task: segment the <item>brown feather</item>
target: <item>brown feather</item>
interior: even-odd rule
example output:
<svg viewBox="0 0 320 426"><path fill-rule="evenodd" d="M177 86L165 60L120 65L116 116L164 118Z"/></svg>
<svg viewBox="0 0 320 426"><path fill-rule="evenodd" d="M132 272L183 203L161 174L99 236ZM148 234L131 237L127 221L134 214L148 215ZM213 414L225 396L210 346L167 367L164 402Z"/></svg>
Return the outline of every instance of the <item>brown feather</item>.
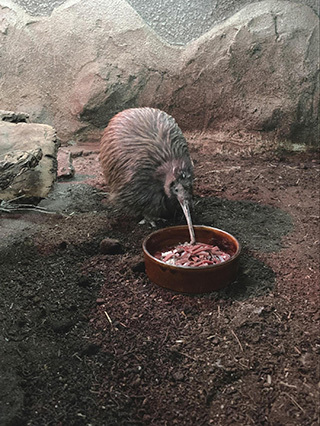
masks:
<svg viewBox="0 0 320 426"><path fill-rule="evenodd" d="M102 136L100 148L100 159L104 175L113 199L129 210L142 215L152 217L167 217L173 214L175 210L179 208L179 203L170 193L170 184L176 180L180 180L182 176L186 176L182 181L186 183L186 196L191 199L192 193L192 176L193 170L187 143L181 131L173 117L160 110L151 108L132 108L123 111L114 116L110 121Z"/></svg>

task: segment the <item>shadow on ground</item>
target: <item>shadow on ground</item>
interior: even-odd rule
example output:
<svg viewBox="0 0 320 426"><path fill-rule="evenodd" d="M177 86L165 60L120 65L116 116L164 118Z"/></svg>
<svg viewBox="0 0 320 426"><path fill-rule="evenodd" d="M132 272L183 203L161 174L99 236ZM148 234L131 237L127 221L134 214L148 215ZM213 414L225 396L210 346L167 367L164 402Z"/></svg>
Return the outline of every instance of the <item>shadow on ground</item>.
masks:
<svg viewBox="0 0 320 426"><path fill-rule="evenodd" d="M159 316L159 321L166 321L168 330L182 311L190 318L189 305L199 304L199 313L206 312L205 304L213 305L252 298L266 294L273 288L275 277L274 271L254 256L255 251L269 252L281 250L281 238L292 229L291 217L281 210L247 201L229 201L212 197L196 199L195 214L197 224L204 224L224 229L237 237L243 246L238 280L224 290L207 295L194 296L180 295L174 300L175 295L150 283L144 273L134 273L129 264L133 258L141 254L141 243L144 237L153 230L146 225L140 227L135 219L115 218L115 210L110 206L101 202L103 195L91 186L59 183L50 197L41 204L51 211L56 211L64 215L47 215L33 212L0 217L7 238L0 245L0 275L4 284L1 290L1 319L3 330L0 368L3 372L4 419L16 425L33 418L36 424L45 424L47 415L40 407L45 404L53 412L59 407L60 416L57 420L68 421L81 413L81 406L85 405L88 411L95 412L98 401L92 399L90 392L101 362L111 362L108 353L100 352L100 346L92 343L92 331L89 324L89 313L95 309L97 298L101 289L109 290L110 310L121 302L126 306L125 297L134 297L134 310L145 314L147 325L149 312ZM102 256L99 252L99 242L107 236L118 238L127 251L124 256ZM83 273L84 264L91 262L105 268L103 272L97 271ZM158 303L154 305L156 299L165 300L166 310ZM77 404L71 409L70 395L74 395ZM113 407L115 419L119 407ZM85 377L79 382L80 375ZM131 322L135 314L131 313ZM125 316L121 307L120 313Z"/></svg>

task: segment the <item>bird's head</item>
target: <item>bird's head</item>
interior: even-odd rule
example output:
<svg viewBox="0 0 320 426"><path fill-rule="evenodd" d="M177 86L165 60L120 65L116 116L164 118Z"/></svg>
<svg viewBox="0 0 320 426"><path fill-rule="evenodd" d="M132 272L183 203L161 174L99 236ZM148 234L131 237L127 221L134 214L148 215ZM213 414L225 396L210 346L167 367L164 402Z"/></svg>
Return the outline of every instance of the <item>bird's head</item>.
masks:
<svg viewBox="0 0 320 426"><path fill-rule="evenodd" d="M177 177L171 180L170 177L164 187L166 195L170 198L176 198L180 204L186 201L190 203L192 196L192 175L183 170Z"/></svg>
<svg viewBox="0 0 320 426"><path fill-rule="evenodd" d="M186 218L190 232L191 238L191 243L195 243L195 239L190 212L190 206L192 202L193 173L193 167L191 161L187 162L181 159L176 159L162 165L160 172L164 178L164 191L169 200L177 200L181 207Z"/></svg>
<svg viewBox="0 0 320 426"><path fill-rule="evenodd" d="M174 160L164 166L164 191L169 199L174 198L178 200L180 204L185 200L187 201L191 201L192 195L192 184L193 178L192 165L187 163L182 160Z"/></svg>

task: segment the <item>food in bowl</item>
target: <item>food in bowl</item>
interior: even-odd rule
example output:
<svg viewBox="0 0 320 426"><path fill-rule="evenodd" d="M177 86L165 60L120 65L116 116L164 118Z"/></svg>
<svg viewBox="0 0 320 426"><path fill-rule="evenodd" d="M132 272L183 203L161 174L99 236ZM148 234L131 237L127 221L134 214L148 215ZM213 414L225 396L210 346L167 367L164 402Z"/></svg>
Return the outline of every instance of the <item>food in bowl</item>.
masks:
<svg viewBox="0 0 320 426"><path fill-rule="evenodd" d="M154 257L170 265L189 267L200 267L218 264L227 260L232 256L222 250L216 245L215 246L204 243L195 243L197 244L183 243L185 244L180 244L165 251L159 251L154 254Z"/></svg>
<svg viewBox="0 0 320 426"><path fill-rule="evenodd" d="M164 262L155 256L158 253L165 253L177 247L183 242L188 241L189 235L188 227L184 225L160 229L147 236L143 242L142 246L144 254L146 272L150 280L154 283L162 287L175 291L196 294L209 292L218 290L227 286L237 278L239 259L241 248L239 243L235 237L225 231L207 226L199 225L194 226L196 241L205 245L217 246L224 252L231 256L229 259L217 264L203 265L202 267L198 267L175 265Z"/></svg>

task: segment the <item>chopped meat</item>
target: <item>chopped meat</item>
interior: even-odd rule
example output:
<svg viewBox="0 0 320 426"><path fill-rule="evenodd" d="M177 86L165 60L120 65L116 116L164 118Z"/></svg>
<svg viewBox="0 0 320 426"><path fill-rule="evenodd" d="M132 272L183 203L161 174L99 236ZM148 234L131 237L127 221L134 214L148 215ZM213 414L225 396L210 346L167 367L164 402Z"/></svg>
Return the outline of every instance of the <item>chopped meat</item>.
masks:
<svg viewBox="0 0 320 426"><path fill-rule="evenodd" d="M223 251L217 246L213 246L209 244L201 243L194 244L184 243L164 252L159 252L155 253L154 257L168 264L177 266L192 267L198 267L211 265L218 264L227 260L231 257L229 254Z"/></svg>

